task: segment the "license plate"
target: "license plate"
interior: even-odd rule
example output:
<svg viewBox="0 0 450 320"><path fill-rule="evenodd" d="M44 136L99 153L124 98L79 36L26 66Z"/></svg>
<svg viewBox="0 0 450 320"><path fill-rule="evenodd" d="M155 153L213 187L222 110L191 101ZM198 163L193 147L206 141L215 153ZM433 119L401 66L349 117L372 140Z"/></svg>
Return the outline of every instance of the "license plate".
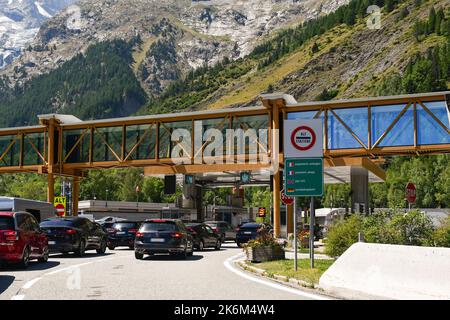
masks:
<svg viewBox="0 0 450 320"><path fill-rule="evenodd" d="M116 232L117 235L122 235L126 234L126 232Z"/></svg>
<svg viewBox="0 0 450 320"><path fill-rule="evenodd" d="M163 238L153 238L149 241L154 242L163 242L166 240Z"/></svg>
<svg viewBox="0 0 450 320"><path fill-rule="evenodd" d="M51 245L55 245L56 243L56 241L48 241L48 244Z"/></svg>
<svg viewBox="0 0 450 320"><path fill-rule="evenodd" d="M246 232L243 233L245 234L251 234L253 232L248 231Z"/></svg>

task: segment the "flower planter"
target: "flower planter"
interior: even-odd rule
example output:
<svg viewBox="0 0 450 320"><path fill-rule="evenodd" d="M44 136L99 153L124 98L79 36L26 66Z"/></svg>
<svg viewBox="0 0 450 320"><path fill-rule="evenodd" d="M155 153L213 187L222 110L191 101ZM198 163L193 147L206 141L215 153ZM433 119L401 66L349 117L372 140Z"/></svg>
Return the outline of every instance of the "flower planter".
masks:
<svg viewBox="0 0 450 320"><path fill-rule="evenodd" d="M246 248L246 250L247 260L253 262L260 262L277 260L281 260L285 259L285 253L282 247L278 246L274 246L274 247L269 246L267 247L250 247Z"/></svg>

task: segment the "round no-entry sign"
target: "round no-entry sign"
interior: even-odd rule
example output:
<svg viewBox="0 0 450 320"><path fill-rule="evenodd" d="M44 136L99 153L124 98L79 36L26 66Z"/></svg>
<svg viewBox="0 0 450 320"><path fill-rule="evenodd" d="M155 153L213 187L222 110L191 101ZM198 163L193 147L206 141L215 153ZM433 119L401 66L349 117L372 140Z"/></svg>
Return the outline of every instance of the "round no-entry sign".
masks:
<svg viewBox="0 0 450 320"><path fill-rule="evenodd" d="M289 205L293 204L294 200L294 198L286 195L285 192L284 188L281 192L281 200L284 205Z"/></svg>
<svg viewBox="0 0 450 320"><path fill-rule="evenodd" d="M316 141L316 135L313 129L307 126L301 126L299 127L298 127L292 132L291 137L291 142L293 146L297 149L301 151L305 151L311 149L314 145Z"/></svg>
<svg viewBox="0 0 450 320"><path fill-rule="evenodd" d="M57 215L60 216L64 216L65 210L65 206L62 204L57 204L55 207Z"/></svg>
<svg viewBox="0 0 450 320"><path fill-rule="evenodd" d="M406 187L406 198L409 203L414 203L416 200L416 186L412 183L408 183Z"/></svg>

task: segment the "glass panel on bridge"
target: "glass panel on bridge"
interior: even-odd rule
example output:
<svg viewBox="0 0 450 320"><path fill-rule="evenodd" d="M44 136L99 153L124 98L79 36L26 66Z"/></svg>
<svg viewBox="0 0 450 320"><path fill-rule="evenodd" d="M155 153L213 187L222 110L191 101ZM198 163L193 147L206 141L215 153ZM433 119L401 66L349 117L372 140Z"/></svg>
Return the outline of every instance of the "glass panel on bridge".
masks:
<svg viewBox="0 0 450 320"><path fill-rule="evenodd" d="M16 135L7 135L5 136L0 136L0 158L1 156L0 166L4 167L13 166L19 166L20 156L20 138Z"/></svg>
<svg viewBox="0 0 450 320"><path fill-rule="evenodd" d="M218 156L223 156L226 151L226 132L230 124L228 116L227 118L203 119L204 120L195 121L195 133L196 136L200 132L202 132L202 139L199 147L196 143L194 153L197 158L202 154L213 157ZM216 154L217 148L214 147L217 142L215 139L222 139L222 154ZM220 131L220 137L218 133L216 130ZM196 140L199 138L194 136ZM203 129L201 131L199 130L199 128Z"/></svg>
<svg viewBox="0 0 450 320"><path fill-rule="evenodd" d="M414 145L414 122L413 107L411 105L403 116L399 118L397 122L378 145L379 147L388 146L407 146ZM397 119L402 111L406 106L404 103L399 105L373 106L371 109L371 126L372 144L375 144L376 142L396 119Z"/></svg>
<svg viewBox="0 0 450 320"><path fill-rule="evenodd" d="M42 131L42 133L31 133L25 134L24 138L23 157L23 165L41 165L45 162L40 156L44 157L45 153L45 135Z"/></svg>
<svg viewBox="0 0 450 320"><path fill-rule="evenodd" d="M191 142L182 139L191 138L192 132L192 121L179 121L177 122L170 122L160 123L159 134L159 158L163 159L172 158L172 152L175 146L179 144L179 150L183 150L185 146L189 145L189 149L182 152L187 154L181 154L173 155L177 158L180 157L184 157L191 154ZM179 142L172 141L172 133L178 129L177 133L180 137Z"/></svg>
<svg viewBox="0 0 450 320"><path fill-rule="evenodd" d="M367 106L362 108L355 108L339 109L333 110L340 119L359 139L367 148L368 142L368 110ZM332 112L328 112L328 145L329 149L336 149L359 148L363 147L351 133L338 119Z"/></svg>
<svg viewBox="0 0 450 320"><path fill-rule="evenodd" d="M234 145L235 153L233 154L248 154L267 153L268 145L267 139L268 135L267 131L269 127L270 128L268 115L247 116L235 117L233 120L233 124L232 128L235 130L241 129L242 131L235 131ZM238 145L239 136L242 140L244 145L239 149L237 143ZM252 136L257 138L255 142L252 137ZM252 129L252 131L247 131ZM256 143L256 145L252 144Z"/></svg>
<svg viewBox="0 0 450 320"><path fill-rule="evenodd" d="M138 160L151 159L155 158L156 134L156 126L154 123L149 125L134 125L126 127L126 148L125 157L129 160Z"/></svg>
<svg viewBox="0 0 450 320"><path fill-rule="evenodd" d="M420 104L417 104L418 138L418 145L441 144L450 144L450 134L437 122L433 118ZM442 124L448 128L450 128L450 112L445 102L440 100L439 102L434 102L424 103L424 104L434 116L442 122Z"/></svg>
<svg viewBox="0 0 450 320"><path fill-rule="evenodd" d="M94 151L93 159L95 162L100 161L119 161L121 157L123 126L113 127L96 128L94 131L94 142L93 153Z"/></svg>
<svg viewBox="0 0 450 320"><path fill-rule="evenodd" d="M63 159L67 163L80 163L89 161L90 130L91 129L78 129L74 130L63 130Z"/></svg>
<svg viewBox="0 0 450 320"><path fill-rule="evenodd" d="M379 143L378 147L401 146L410 146L414 145L414 112L412 104L408 109L398 120L389 132L385 136L383 140ZM406 106L395 106L395 109L400 112ZM388 127L391 123L384 123ZM372 110L377 110L377 108L373 108Z"/></svg>

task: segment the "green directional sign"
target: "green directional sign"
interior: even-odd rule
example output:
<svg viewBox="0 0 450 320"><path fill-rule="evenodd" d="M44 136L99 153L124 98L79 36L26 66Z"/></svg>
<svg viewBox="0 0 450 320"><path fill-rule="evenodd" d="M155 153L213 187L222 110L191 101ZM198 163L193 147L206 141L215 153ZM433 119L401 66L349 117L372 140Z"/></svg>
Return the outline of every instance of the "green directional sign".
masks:
<svg viewBox="0 0 450 320"><path fill-rule="evenodd" d="M323 159L321 158L291 158L285 160L285 173L284 177L285 185L285 194L288 196L322 196L324 188Z"/></svg>

